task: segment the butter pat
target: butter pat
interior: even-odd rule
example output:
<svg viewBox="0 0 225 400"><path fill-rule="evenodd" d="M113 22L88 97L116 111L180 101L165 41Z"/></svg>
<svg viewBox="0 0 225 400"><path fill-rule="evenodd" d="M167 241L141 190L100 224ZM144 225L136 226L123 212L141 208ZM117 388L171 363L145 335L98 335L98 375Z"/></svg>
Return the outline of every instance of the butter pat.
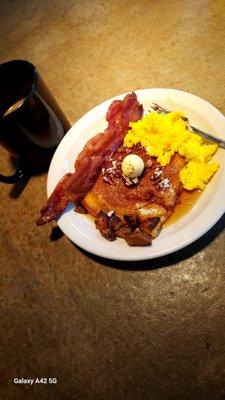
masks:
<svg viewBox="0 0 225 400"><path fill-rule="evenodd" d="M127 177L131 179L133 179L139 177L142 173L144 169L144 162L142 159L142 158L135 154L129 154L131 155L127 155L123 160L122 165L122 173Z"/></svg>

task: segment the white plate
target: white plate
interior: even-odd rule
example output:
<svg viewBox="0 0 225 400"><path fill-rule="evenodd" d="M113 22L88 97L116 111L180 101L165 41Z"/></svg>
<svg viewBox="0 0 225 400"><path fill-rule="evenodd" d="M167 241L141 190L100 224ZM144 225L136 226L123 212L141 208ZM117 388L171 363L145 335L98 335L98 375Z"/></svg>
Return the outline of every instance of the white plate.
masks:
<svg viewBox="0 0 225 400"><path fill-rule="evenodd" d="M162 256L178 250L193 242L207 232L219 219L225 211L224 193L225 183L225 150L219 149L214 157L220 164L220 168L189 213L184 216L172 225L164 228L158 238L154 240L152 245L145 247L129 247L123 239L118 239L114 242L110 242L103 238L95 228L93 223L89 217L74 212L70 204L57 221L60 228L71 241L87 251L96 255L111 259L129 261L150 259ZM105 115L109 106L114 99L123 99L125 93L117 97L110 99L95 107L81 118L69 131L62 140L53 157L49 171L47 185L47 192L49 196L62 176L69 171L74 171L74 163L77 156L87 141L96 134L103 131L106 127ZM225 139L225 117L214 107L203 99L188 93L171 89L145 89L135 91L138 97L139 102L143 104L145 111L149 109L150 105L155 102L171 110L182 110L194 126Z"/></svg>

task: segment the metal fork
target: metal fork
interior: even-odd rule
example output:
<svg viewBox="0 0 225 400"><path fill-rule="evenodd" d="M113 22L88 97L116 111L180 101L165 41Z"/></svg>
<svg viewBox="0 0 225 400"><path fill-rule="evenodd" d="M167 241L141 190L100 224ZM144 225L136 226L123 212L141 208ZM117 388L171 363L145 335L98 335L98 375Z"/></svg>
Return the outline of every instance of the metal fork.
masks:
<svg viewBox="0 0 225 400"><path fill-rule="evenodd" d="M207 140L214 142L219 146L224 149L225 149L225 140L224 140L213 135L205 132L189 124L189 122L188 118L184 117L183 118L184 120L188 122L188 129L194 133L195 133ZM171 111L167 110L156 103L153 103L153 106L151 106L152 109L157 112L164 114L165 114Z"/></svg>

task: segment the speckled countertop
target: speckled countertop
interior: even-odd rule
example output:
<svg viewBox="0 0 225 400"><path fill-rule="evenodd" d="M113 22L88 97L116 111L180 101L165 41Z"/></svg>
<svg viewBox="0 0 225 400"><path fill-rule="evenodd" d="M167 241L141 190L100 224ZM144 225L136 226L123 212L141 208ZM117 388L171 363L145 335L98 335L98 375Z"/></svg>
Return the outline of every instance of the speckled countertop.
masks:
<svg viewBox="0 0 225 400"><path fill-rule="evenodd" d="M39 228L33 223L46 197L46 173L30 179L19 197L16 187L0 184L0 381L0 398L6 400L40 399L79 400L225 400L225 289L224 218L204 237L180 252L161 259L137 263L120 263L97 258L82 251L54 229L55 223ZM172 87L196 94L213 104L225 115L225 5L223 0L173 0L169 1L125 0L120 1L88 0L29 0L2 0L0 4L0 62L17 58L23 58L34 62L72 124L93 106L119 93L146 87ZM57 377L58 384L12 384L14 377L23 378ZM1 172L10 172L12 168L8 154L1 147L0 152Z"/></svg>

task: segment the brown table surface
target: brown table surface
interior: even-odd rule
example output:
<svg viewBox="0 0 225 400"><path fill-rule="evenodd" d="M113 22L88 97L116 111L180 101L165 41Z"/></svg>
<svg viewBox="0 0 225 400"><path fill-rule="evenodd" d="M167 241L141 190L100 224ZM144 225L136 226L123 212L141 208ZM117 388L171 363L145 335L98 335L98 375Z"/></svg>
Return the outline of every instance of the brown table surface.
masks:
<svg viewBox="0 0 225 400"><path fill-rule="evenodd" d="M225 302L224 279L224 218L205 236L184 250L160 259L137 263L125 263L109 261L92 256L75 246L64 236L55 234L55 222L37 229L34 222L46 198L46 173L30 179L22 193L16 198L16 187L0 184L0 283L0 347L0 398L5 400L20 399L136 400L195 399L225 400L225 323L224 312ZM72 124L95 105L119 93L147 87L165 87L179 89L200 95L225 113L225 4L223 0L188 0L160 1L134 0L110 1L102 0L56 1L32 0L12 1L2 0L0 4L0 62L17 58L30 59L37 67ZM15 377L19 378L56 377L58 384L12 384ZM1 147L0 154L1 172L11 172L12 168L8 154Z"/></svg>

